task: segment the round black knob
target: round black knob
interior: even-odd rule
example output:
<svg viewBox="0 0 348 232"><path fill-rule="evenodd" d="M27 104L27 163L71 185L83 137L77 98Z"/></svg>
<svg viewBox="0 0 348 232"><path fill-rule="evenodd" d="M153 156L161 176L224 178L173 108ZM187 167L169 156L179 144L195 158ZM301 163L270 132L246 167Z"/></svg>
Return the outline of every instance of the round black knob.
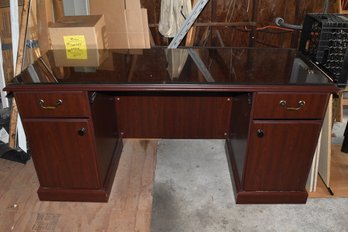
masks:
<svg viewBox="0 0 348 232"><path fill-rule="evenodd" d="M80 136L84 136L85 135L87 131L86 128L82 128L78 130L78 135Z"/></svg>
<svg viewBox="0 0 348 232"><path fill-rule="evenodd" d="M256 133L257 136L261 138L262 137L264 136L264 131L260 129L258 129Z"/></svg>

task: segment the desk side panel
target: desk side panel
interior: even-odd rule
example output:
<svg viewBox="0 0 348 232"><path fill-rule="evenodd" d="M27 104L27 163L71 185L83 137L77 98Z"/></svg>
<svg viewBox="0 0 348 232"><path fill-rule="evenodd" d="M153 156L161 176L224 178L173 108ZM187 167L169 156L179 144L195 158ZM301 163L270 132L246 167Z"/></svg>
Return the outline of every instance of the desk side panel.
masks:
<svg viewBox="0 0 348 232"><path fill-rule="evenodd" d="M115 119L115 107L114 96L103 93L98 93L94 92L89 94L95 94L94 97L90 97L91 101L91 110L92 114L95 137L96 148L97 152L96 157L100 178L103 181L104 185L110 168L114 165L116 165L116 169L120 158L121 151L115 152L117 150L122 150L122 146L120 142L121 139L119 135ZM117 146L121 146L121 148L117 148ZM117 164L112 164L113 161Z"/></svg>
<svg viewBox="0 0 348 232"><path fill-rule="evenodd" d="M229 143L229 161L232 163L231 168L235 168L235 180L242 184L243 172L244 168L246 159L247 149L248 135L250 122L251 108L251 93L246 93L241 95L233 97L233 105L231 113L231 127L227 143Z"/></svg>

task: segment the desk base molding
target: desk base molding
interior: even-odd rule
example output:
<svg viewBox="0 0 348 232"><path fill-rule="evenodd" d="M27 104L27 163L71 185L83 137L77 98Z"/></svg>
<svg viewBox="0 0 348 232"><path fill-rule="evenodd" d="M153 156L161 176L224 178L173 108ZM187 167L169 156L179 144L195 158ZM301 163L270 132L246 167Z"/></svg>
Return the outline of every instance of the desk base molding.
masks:
<svg viewBox="0 0 348 232"><path fill-rule="evenodd" d="M37 192L40 200L43 201L66 201L87 202L107 202L109 197L109 194L106 189L84 189L86 190L78 189L60 189L52 188L40 187Z"/></svg>
<svg viewBox="0 0 348 232"><path fill-rule="evenodd" d="M308 194L306 191L264 191L260 192L256 191L241 191L236 194L236 203L241 204L305 204L307 200Z"/></svg>

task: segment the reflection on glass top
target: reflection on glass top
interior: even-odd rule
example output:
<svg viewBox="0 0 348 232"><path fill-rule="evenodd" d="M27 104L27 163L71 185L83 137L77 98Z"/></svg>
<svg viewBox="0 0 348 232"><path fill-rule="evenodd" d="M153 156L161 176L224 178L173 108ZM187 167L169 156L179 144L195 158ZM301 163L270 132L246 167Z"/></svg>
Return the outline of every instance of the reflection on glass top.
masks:
<svg viewBox="0 0 348 232"><path fill-rule="evenodd" d="M187 84L193 83L220 84L261 84L265 85L274 84L314 85L331 84L331 80L312 64L302 59L295 49L254 48L197 48L177 49L153 48L141 50L89 50L85 53L81 54L77 52L67 54L65 50L50 51L27 68L14 81L18 83L27 83L104 84Z"/></svg>

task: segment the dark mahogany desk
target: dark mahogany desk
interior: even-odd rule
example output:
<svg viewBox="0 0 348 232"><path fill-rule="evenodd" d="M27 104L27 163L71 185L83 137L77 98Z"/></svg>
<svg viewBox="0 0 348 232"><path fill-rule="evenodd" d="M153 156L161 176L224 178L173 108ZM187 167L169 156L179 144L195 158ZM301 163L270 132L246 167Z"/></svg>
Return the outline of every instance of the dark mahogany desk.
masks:
<svg viewBox="0 0 348 232"><path fill-rule="evenodd" d="M107 201L122 149L122 138L226 139L226 151L237 203L305 203L307 198L305 185L330 94L338 90L332 82L316 67L299 56L294 49L247 49L239 48L167 50L162 47L147 50L88 51L87 59L67 59L64 51L50 52L26 69L6 89L14 94L22 119L40 184L38 195L41 200L74 201Z"/></svg>

